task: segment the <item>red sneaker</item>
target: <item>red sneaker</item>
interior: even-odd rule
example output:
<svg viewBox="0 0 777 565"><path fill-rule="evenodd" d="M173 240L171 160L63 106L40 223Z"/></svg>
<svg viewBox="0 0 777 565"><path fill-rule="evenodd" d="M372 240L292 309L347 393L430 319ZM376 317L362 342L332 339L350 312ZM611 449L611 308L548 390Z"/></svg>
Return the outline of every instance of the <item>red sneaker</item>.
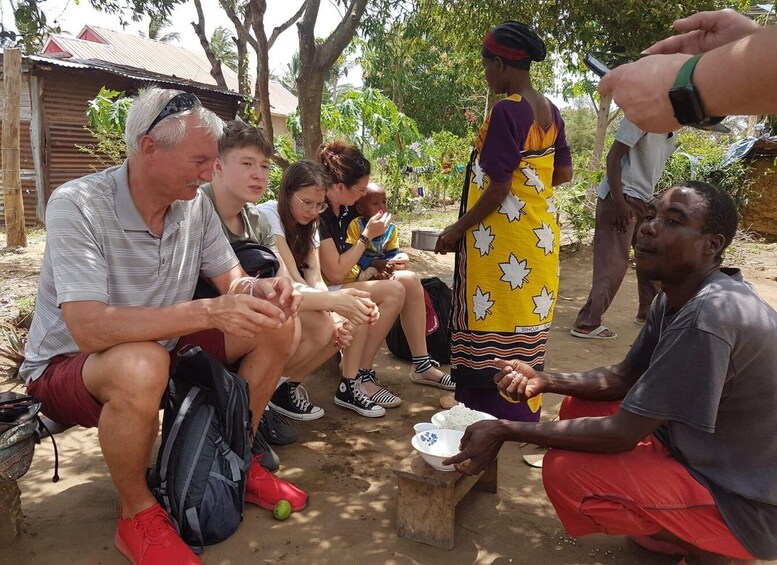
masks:
<svg viewBox="0 0 777 565"><path fill-rule="evenodd" d="M198 565L202 563L179 536L168 514L163 510L158 503L137 514L133 518L122 519L120 509L116 532L114 538L114 543L119 552L134 565Z"/></svg>
<svg viewBox="0 0 777 565"><path fill-rule="evenodd" d="M273 510L276 504L281 500L286 500L290 503L292 511L302 511L307 505L308 495L290 483L277 478L259 464L257 457L252 462L247 483L245 501L269 510Z"/></svg>

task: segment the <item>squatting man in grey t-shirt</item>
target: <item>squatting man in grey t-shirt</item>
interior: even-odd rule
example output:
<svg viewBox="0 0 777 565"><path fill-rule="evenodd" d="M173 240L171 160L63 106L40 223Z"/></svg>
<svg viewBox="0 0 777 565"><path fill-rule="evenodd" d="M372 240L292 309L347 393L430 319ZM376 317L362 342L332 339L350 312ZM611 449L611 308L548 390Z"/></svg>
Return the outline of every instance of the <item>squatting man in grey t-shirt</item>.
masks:
<svg viewBox="0 0 777 565"><path fill-rule="evenodd" d="M209 181L224 123L192 94L150 87L135 100L126 119L127 160L123 164L64 184L53 193L46 212L47 241L34 316L22 369L29 393L41 399L43 412L57 423L99 428L100 447L119 497L120 511L114 542L121 553L136 564L188 564L201 562L181 539L145 483L146 466L159 428L159 408L177 348L189 344L198 345L226 364L239 363L238 373L249 385L254 430L296 344L294 337L300 298L286 278L266 279L251 286L222 230L210 200L197 192L200 184ZM247 480L246 501L271 509L280 497L300 509L308 502L305 493L271 475L254 461ZM206 276L221 293L217 298L191 301L199 274Z"/></svg>
<svg viewBox="0 0 777 565"><path fill-rule="evenodd" d="M504 395L517 402L547 391L566 395L558 422L535 423L485 421L469 426L461 442L462 452L444 462L470 475L482 471L497 455L504 441L527 442L552 448L544 457L542 482L567 532L577 536L598 533L628 535L645 548L686 556L687 563L736 563L754 559L777 559L777 393L777 313L742 278L739 270L721 268L721 255L735 234L738 214L729 195L706 183L688 182L672 188L649 204L636 241L636 266L662 287L649 312L645 325L625 359L616 365L568 374L538 372L520 361L497 360L495 382Z"/></svg>

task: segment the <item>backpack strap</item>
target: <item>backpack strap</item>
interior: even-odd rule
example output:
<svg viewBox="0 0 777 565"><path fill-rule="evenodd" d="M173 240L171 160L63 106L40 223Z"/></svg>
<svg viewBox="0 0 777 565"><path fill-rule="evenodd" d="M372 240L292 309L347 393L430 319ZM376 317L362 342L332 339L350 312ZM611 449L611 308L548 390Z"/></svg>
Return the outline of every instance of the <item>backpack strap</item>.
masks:
<svg viewBox="0 0 777 565"><path fill-rule="evenodd" d="M198 514L196 508L192 506L186 509L184 515L190 529L196 537L199 543L196 545L189 545L193 552L199 554L204 550L204 540L200 525Z"/></svg>
<svg viewBox="0 0 777 565"><path fill-rule="evenodd" d="M248 466L245 463L226 443L220 435L215 442L216 446L224 458L229 462L231 474L231 480L238 483L241 479L241 471L246 471Z"/></svg>
<svg viewBox="0 0 777 565"><path fill-rule="evenodd" d="M185 418L196 398L202 390L196 386L192 386L179 408L166 440L159 466L160 495L162 496L165 508L171 508L170 502L167 490L167 473L170 457L179 432Z"/></svg>

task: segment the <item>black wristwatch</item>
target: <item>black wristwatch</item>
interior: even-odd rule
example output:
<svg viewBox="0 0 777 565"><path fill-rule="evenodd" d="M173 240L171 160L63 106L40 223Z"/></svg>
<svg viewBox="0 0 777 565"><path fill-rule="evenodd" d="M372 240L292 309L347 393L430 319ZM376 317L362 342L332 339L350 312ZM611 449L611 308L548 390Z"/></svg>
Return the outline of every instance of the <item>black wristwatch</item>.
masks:
<svg viewBox="0 0 777 565"><path fill-rule="evenodd" d="M366 246L369 246L370 241L368 237L361 233L358 239Z"/></svg>
<svg viewBox="0 0 777 565"><path fill-rule="evenodd" d="M676 119L681 125L689 125L701 129L714 129L725 117L706 117L702 102L692 80L694 69L703 54L699 54L687 60L680 69L677 75L673 86L668 93Z"/></svg>

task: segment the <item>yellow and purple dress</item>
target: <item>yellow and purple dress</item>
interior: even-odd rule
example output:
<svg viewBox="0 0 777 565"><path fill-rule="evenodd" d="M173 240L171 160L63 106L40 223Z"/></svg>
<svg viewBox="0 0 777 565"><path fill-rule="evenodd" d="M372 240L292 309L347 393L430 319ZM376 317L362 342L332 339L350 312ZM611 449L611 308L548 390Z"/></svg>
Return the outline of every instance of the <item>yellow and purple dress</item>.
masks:
<svg viewBox="0 0 777 565"><path fill-rule="evenodd" d="M492 380L496 372L494 358L523 360L539 370L543 367L548 334L558 294L559 274L559 231L555 216L552 181L554 166L571 166L571 157L564 133L564 124L556 107L552 107L553 121L546 129L535 122L531 106L518 95L512 95L494 105L481 128L470 159L460 209L460 217L472 208L491 182L511 182L511 190L503 202L478 224L471 227L462 239L457 253L454 280L451 345L453 378L457 385L455 398L473 409L483 410L501 418L529 421L539 419L541 402L539 397L527 403L512 404L501 398Z"/></svg>

